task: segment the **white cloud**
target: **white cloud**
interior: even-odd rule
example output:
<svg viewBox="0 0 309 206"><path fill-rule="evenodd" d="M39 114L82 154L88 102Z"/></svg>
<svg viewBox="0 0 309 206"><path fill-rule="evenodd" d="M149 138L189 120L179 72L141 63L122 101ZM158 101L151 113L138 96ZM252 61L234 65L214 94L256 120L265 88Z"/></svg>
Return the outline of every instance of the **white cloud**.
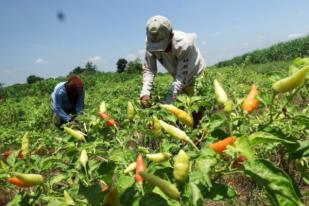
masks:
<svg viewBox="0 0 309 206"><path fill-rule="evenodd" d="M102 60L103 59L99 56L93 56L95 57L91 57L90 56L89 61L93 62L97 62Z"/></svg>
<svg viewBox="0 0 309 206"><path fill-rule="evenodd" d="M101 56L95 56L88 58L89 59L85 62L99 63L103 62L103 60Z"/></svg>
<svg viewBox="0 0 309 206"><path fill-rule="evenodd" d="M40 58L40 57L36 59L35 62L37 64L44 64L49 63L47 61L42 58Z"/></svg>
<svg viewBox="0 0 309 206"><path fill-rule="evenodd" d="M202 41L201 45L202 44L203 45L207 45L207 42L206 41Z"/></svg>
<svg viewBox="0 0 309 206"><path fill-rule="evenodd" d="M129 61L136 60L134 59L138 58L142 60L144 59L145 53L145 49L140 49L135 53L134 53L126 55L125 59Z"/></svg>
<svg viewBox="0 0 309 206"><path fill-rule="evenodd" d="M305 36L305 33L292 33L288 35L288 39L292 39L301 37Z"/></svg>

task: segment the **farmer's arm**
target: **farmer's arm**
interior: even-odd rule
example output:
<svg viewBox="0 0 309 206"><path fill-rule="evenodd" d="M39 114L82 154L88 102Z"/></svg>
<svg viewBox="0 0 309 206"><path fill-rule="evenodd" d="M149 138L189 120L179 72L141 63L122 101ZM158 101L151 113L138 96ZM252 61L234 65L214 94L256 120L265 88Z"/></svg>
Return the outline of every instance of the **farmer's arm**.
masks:
<svg viewBox="0 0 309 206"><path fill-rule="evenodd" d="M53 109L57 116L62 120L66 122L69 122L71 120L71 116L66 113L62 108L63 104L62 99L60 94L55 94L55 99L53 101Z"/></svg>
<svg viewBox="0 0 309 206"><path fill-rule="evenodd" d="M81 114L83 112L84 106L84 91L83 89L77 101L76 106L76 112L77 114Z"/></svg>
<svg viewBox="0 0 309 206"><path fill-rule="evenodd" d="M185 44L175 52L178 59L178 61L176 71L176 75L174 81L171 86L168 94L165 100L167 104L168 103L171 103L181 91L186 84L187 86L187 84L189 80L189 64L192 58L192 49L193 51L192 45L186 44Z"/></svg>
<svg viewBox="0 0 309 206"><path fill-rule="evenodd" d="M145 62L143 66L143 84L142 89L140 95L141 99L144 96L150 96L151 91L153 83L154 78L157 73L157 65L155 56L148 51L146 51L145 56Z"/></svg>

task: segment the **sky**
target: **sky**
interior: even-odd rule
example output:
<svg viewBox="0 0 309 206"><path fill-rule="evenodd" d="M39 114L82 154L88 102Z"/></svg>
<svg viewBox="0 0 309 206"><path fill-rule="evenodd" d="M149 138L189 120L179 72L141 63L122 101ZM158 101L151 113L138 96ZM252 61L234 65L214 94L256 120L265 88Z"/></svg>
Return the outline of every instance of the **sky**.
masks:
<svg viewBox="0 0 309 206"><path fill-rule="evenodd" d="M208 65L212 65L222 60L226 60L250 51L268 47L276 43L286 41L309 34L309 0L178 0L115 0L111 1L101 0L0 0L0 82L6 86L18 83L24 83L29 75L35 75L45 78L62 76L66 75L77 66L84 66L87 61L93 62L97 67L99 71L115 72L117 59L122 58L132 60L137 57L144 59L145 45L146 22L151 16L158 15L166 16L171 22L174 30L180 30L189 33L193 33L196 37L196 43ZM63 14L63 21L59 20L58 13Z"/></svg>

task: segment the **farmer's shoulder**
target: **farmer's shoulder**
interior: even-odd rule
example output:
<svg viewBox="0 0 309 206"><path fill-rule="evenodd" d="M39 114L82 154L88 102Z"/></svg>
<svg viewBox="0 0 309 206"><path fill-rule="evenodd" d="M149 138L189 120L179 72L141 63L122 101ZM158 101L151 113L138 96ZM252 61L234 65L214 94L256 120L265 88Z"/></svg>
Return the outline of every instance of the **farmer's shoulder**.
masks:
<svg viewBox="0 0 309 206"><path fill-rule="evenodd" d="M181 31L173 31L174 36L173 37L172 43L173 49L178 50L186 49L194 45L194 35L192 33L188 33Z"/></svg>
<svg viewBox="0 0 309 206"><path fill-rule="evenodd" d="M56 94L62 94L66 92L65 87L65 83L67 82L61 82L59 83L55 86L54 91Z"/></svg>

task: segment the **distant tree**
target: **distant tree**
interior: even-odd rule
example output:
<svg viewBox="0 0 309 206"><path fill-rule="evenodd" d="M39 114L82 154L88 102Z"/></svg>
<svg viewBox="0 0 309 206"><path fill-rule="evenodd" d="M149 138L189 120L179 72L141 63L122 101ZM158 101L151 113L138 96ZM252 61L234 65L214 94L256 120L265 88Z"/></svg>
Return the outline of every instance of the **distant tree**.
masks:
<svg viewBox="0 0 309 206"><path fill-rule="evenodd" d="M127 73L142 73L143 69L141 61L139 58L137 58L134 60L129 62L127 66L127 70L126 68Z"/></svg>
<svg viewBox="0 0 309 206"><path fill-rule="evenodd" d="M27 77L27 83L30 84L43 80L44 80L44 78L33 75L31 75Z"/></svg>
<svg viewBox="0 0 309 206"><path fill-rule="evenodd" d="M125 69L128 62L126 59L122 58L121 58L117 61L116 66L117 64L117 72L120 73L124 72Z"/></svg>
<svg viewBox="0 0 309 206"><path fill-rule="evenodd" d="M5 84L1 83L0 84L0 100L4 98L4 92L3 85Z"/></svg>
<svg viewBox="0 0 309 206"><path fill-rule="evenodd" d="M73 74L80 74L84 72L84 69L79 66L77 66L77 67L73 69L70 73L70 75Z"/></svg>
<svg viewBox="0 0 309 206"><path fill-rule="evenodd" d="M97 66L95 65L91 62L87 62L85 66L85 68L81 68L83 67L78 66L72 70L69 74L69 76L74 74L78 75L85 72L89 73L93 73L97 72Z"/></svg>
<svg viewBox="0 0 309 206"><path fill-rule="evenodd" d="M85 71L86 72L93 73L97 71L97 69L96 65L95 65L91 62L87 62L84 69Z"/></svg>

